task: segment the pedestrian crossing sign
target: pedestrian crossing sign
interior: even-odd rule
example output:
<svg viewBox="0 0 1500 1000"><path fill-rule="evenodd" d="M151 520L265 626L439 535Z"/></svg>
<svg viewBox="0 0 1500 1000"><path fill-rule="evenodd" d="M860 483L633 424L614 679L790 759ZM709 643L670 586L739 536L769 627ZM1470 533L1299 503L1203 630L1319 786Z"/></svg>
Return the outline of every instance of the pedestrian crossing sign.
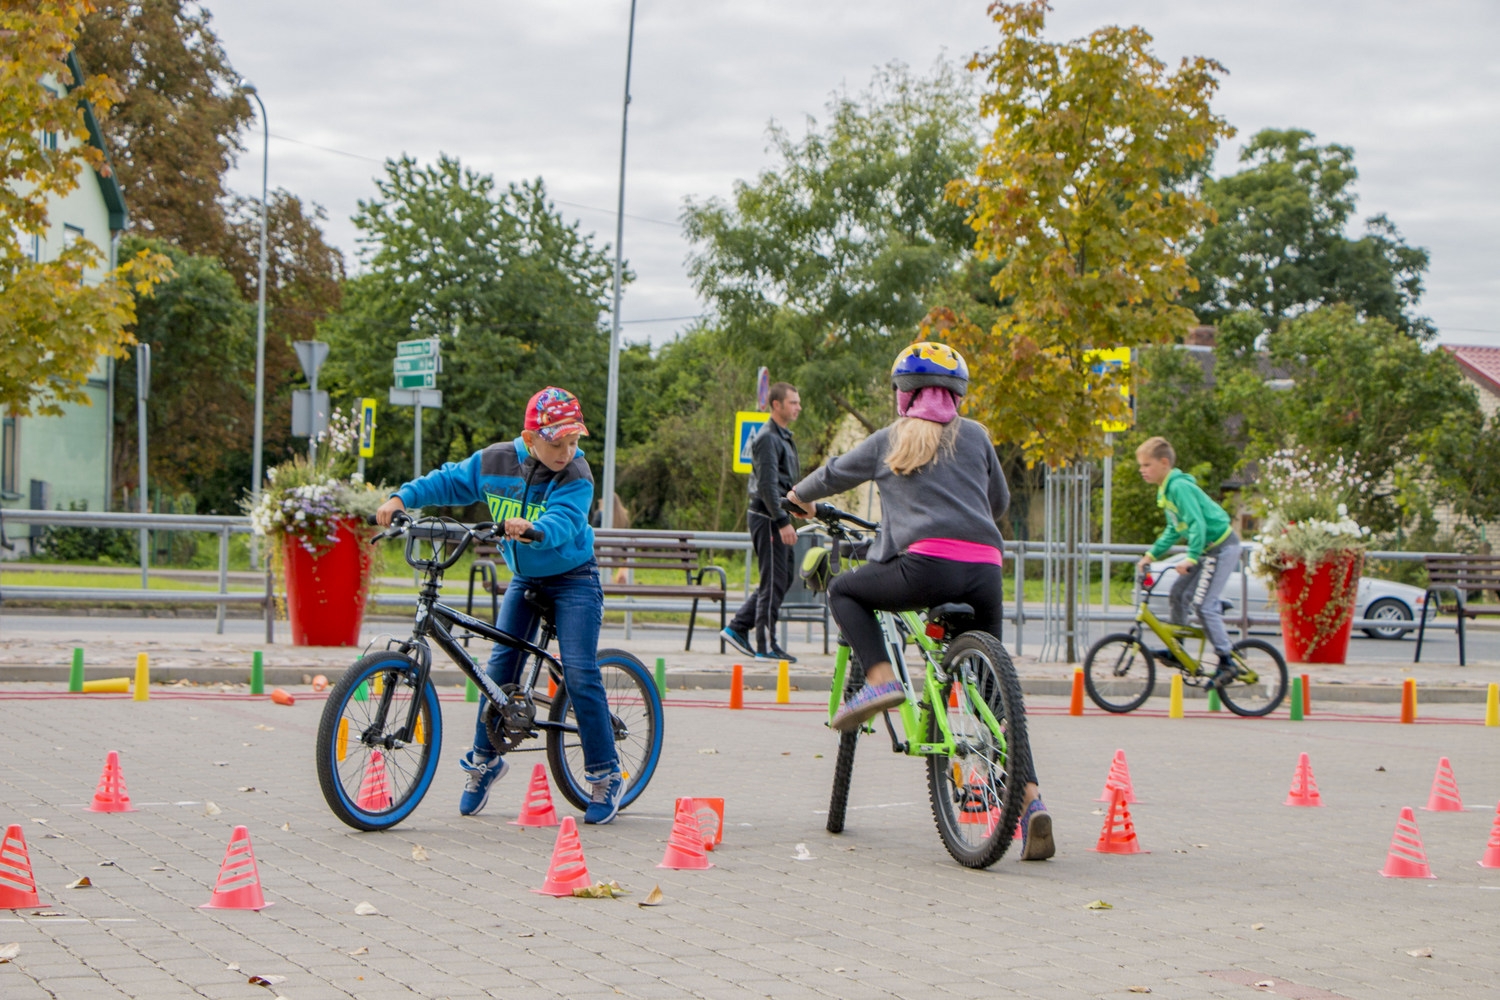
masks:
<svg viewBox="0 0 1500 1000"><path fill-rule="evenodd" d="M736 473L749 474L752 470L750 444L755 435L761 430L770 419L770 413L751 411L740 411L736 413L733 440L735 451L733 469Z"/></svg>

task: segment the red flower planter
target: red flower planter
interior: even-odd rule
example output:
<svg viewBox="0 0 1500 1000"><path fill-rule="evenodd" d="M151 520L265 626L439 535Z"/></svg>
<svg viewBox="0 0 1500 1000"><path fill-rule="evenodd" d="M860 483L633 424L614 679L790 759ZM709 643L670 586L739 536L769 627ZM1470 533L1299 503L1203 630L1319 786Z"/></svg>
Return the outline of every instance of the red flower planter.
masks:
<svg viewBox="0 0 1500 1000"><path fill-rule="evenodd" d="M1313 567L1310 575L1306 564L1299 562L1289 563L1284 569L1278 585L1278 599L1286 658L1291 662L1345 664L1352 628L1359 575L1364 561L1361 553L1349 553L1328 559ZM1331 610L1330 601L1343 596L1345 608ZM1320 625L1324 634L1319 640ZM1330 633L1329 626L1337 624Z"/></svg>
<svg viewBox="0 0 1500 1000"><path fill-rule="evenodd" d="M335 543L312 554L298 540L288 535L284 540L287 608L294 646L358 646L360 628L367 597L371 554L356 528L358 522L351 518L339 522Z"/></svg>

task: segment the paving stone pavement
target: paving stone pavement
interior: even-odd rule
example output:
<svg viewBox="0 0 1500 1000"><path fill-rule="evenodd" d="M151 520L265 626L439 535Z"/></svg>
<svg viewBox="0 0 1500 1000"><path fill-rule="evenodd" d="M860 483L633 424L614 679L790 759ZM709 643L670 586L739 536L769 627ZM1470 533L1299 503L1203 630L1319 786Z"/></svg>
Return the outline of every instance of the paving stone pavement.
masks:
<svg viewBox="0 0 1500 1000"><path fill-rule="evenodd" d="M632 895L612 901L537 896L555 833L512 827L534 756L523 757L478 818L457 816L458 767L472 706L445 700L445 755L429 797L407 823L380 834L345 829L321 801L311 751L322 702L304 696L287 709L260 699L153 696L152 700L0 697L5 750L0 756L0 824L23 824L47 913L0 911L0 944L18 942L19 957L0 967L4 1000L123 998L644 998L1127 997L1134 986L1168 998L1491 996L1500 972L1500 871L1478 868L1500 789L1500 730L1477 725L1481 706L1437 705L1414 727L1389 723L1389 706L1348 707L1298 723L1202 715L1068 718L1063 699L1031 699L1033 742L1060 846L1052 862L1024 863L1009 855L989 871L968 871L947 858L932 824L922 763L893 755L883 735L861 741L846 834L823 832L835 744L810 693L781 708L753 691L737 713L714 691L669 695L664 760L646 796L610 827L580 827L591 874L623 883ZM1416 814L1437 880L1390 880L1378 876L1400 806L1423 805L1439 755L1451 758L1469 812ZM727 833L709 871L658 870L676 794L725 796ZM1126 748L1138 801L1132 815L1147 855L1109 857L1091 851L1103 819L1098 796L1115 748ZM259 912L197 910L209 896L232 826L249 827L270 908ZM86 809L107 749L118 749L135 813L95 814ZM1326 808L1282 807L1299 751L1309 752ZM246 983L249 975L286 976L268 992ZM667 899L659 908L635 906L658 883ZM380 916L355 916L360 901L374 903ZM95 887L65 889L80 874Z"/></svg>

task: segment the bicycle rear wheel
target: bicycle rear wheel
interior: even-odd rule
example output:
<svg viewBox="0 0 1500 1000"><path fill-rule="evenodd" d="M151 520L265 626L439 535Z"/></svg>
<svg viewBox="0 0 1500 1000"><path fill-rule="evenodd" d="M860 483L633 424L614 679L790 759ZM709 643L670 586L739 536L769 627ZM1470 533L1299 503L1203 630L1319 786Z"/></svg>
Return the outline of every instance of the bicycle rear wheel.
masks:
<svg viewBox="0 0 1500 1000"><path fill-rule="evenodd" d="M642 793L654 774L662 748L664 715L660 695L647 668L631 653L617 649L600 649L596 659L609 708L620 769L626 780L620 808L631 805ZM587 809L593 790L586 776L584 755L567 689L563 685L554 697L549 715L550 722L564 722L576 728L571 733L552 729L547 731L547 757L552 777L563 795L576 809Z"/></svg>
<svg viewBox="0 0 1500 1000"><path fill-rule="evenodd" d="M1155 659L1138 635L1131 633L1116 633L1104 637L1092 646L1086 655L1084 663L1085 686L1091 700L1100 708L1110 713L1126 713L1139 708L1150 696L1154 688Z"/></svg>
<svg viewBox="0 0 1500 1000"><path fill-rule="evenodd" d="M955 860L970 868L985 868L996 862L1009 847L1021 815L1026 774L1030 771L1024 704L1019 680L1005 647L989 633L975 631L962 634L949 645L943 660L942 705L933 707L936 712L949 705L949 691L958 684L957 707L946 707L948 725L954 741L953 752L928 756L929 790L934 819L944 845ZM929 741L936 742L943 738L935 715L929 727ZM998 724L998 733L988 724L979 708L983 703Z"/></svg>
<svg viewBox="0 0 1500 1000"><path fill-rule="evenodd" d="M323 795L334 814L348 826L367 831L389 829L407 817L426 794L436 770L441 746L442 722L436 689L429 683L416 687L420 671L415 661L403 654L383 650L359 660L337 681L326 700L315 742L317 772ZM413 699L420 703L410 742L399 741L398 734L407 723Z"/></svg>
<svg viewBox="0 0 1500 1000"><path fill-rule="evenodd" d="M1238 715L1255 717L1267 715L1274 711L1284 698L1289 681L1289 670L1281 653L1268 643L1257 639L1246 639L1232 645L1234 659L1241 674L1247 669L1256 675L1254 681L1248 683L1239 677L1220 688L1220 694L1225 706Z"/></svg>
<svg viewBox="0 0 1500 1000"><path fill-rule="evenodd" d="M843 832L852 775L852 770L857 742L863 727L851 731L840 733L840 737L826 827L828 832L836 834ZM857 656L851 648L847 668L843 699L847 702L864 684L864 672Z"/></svg>

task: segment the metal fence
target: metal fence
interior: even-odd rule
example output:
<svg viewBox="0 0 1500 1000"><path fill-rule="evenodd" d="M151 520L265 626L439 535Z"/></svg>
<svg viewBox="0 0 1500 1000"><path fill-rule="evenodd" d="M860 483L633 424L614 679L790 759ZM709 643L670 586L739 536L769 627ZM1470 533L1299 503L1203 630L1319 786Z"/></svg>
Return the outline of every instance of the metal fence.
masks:
<svg viewBox="0 0 1500 1000"><path fill-rule="evenodd" d="M268 642L273 636L278 591L268 567L263 590L229 591L230 536L251 533L248 517L6 509L0 515L6 525L15 524L210 533L218 538L217 590L211 591L149 589L150 566L141 566L141 588L6 586L0 589L0 600L97 604L215 605L217 631L222 633L228 605L254 605L262 608ZM1005 543L1013 579L1010 620L1013 627L1013 647L1018 656L1024 651L1028 624L1047 625L1066 611L1059 602L1045 602L1028 610L1024 596L1029 564L1038 564L1045 584L1047 567L1065 552L1064 544L1018 540ZM1068 557L1076 560L1081 548L1082 580L1092 581L1096 568L1103 579L1100 603L1086 598L1084 613L1076 618L1086 622L1131 622L1135 616L1134 603L1120 609L1112 600L1108 578L1112 565L1138 560L1149 548L1142 545L1082 543ZM1238 615L1226 620L1243 635L1256 627L1280 628L1278 615L1251 614L1248 609L1248 551L1242 551ZM634 612L688 612L691 602L684 600L607 599L606 610L625 613L628 630ZM748 532L688 532L689 537L704 550L750 552ZM416 595L375 593L370 600L376 607L415 607ZM1429 552L1371 551L1366 558L1394 561L1421 561ZM1354 628L1391 627L1391 620L1355 619ZM1456 629L1456 621L1428 621L1427 629ZM743 580L743 593L749 595L749 567ZM680 538L683 533L662 531L662 537Z"/></svg>

